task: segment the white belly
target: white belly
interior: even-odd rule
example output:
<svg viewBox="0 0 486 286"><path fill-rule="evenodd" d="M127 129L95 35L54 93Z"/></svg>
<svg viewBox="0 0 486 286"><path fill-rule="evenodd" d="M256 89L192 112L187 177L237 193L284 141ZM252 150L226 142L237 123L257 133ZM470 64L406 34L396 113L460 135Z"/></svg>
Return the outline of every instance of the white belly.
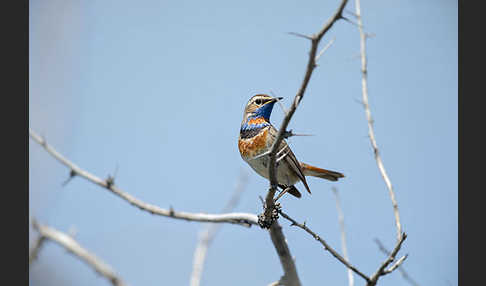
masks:
<svg viewBox="0 0 486 286"><path fill-rule="evenodd" d="M294 171L289 168L284 159L277 163L277 180L278 184L289 186L293 185L299 181L298 177L294 173ZM254 159L249 159L243 158L258 174L267 179L269 179L268 171L269 159L269 155L267 155Z"/></svg>

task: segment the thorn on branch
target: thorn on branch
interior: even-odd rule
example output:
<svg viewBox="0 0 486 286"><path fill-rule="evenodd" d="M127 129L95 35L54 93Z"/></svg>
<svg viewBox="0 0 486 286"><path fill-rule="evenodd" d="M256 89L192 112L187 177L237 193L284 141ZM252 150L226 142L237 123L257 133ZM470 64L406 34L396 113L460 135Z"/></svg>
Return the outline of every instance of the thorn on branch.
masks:
<svg viewBox="0 0 486 286"><path fill-rule="evenodd" d="M292 130L292 129L289 131L285 131L283 137L286 139L295 135L293 133Z"/></svg>
<svg viewBox="0 0 486 286"><path fill-rule="evenodd" d="M174 210L172 206L170 206L169 210L169 214L172 218L174 215Z"/></svg>
<svg viewBox="0 0 486 286"><path fill-rule="evenodd" d="M109 175L108 174L108 178L106 180L106 187L107 189L111 189L111 188L114 184L116 175L117 175L118 170L118 166L117 164L114 172L114 175L113 176Z"/></svg>
<svg viewBox="0 0 486 286"><path fill-rule="evenodd" d="M294 136L315 136L312 134L299 134L293 133L293 130L292 129L288 131L285 131L283 134L283 138L286 139L287 139Z"/></svg>
<svg viewBox="0 0 486 286"><path fill-rule="evenodd" d="M355 18L359 18L359 15L358 15L352 11L348 10L349 9L344 9L344 13L345 12L355 17Z"/></svg>
<svg viewBox="0 0 486 286"><path fill-rule="evenodd" d="M359 99L354 99L355 102L361 105L363 106L361 107L365 107L365 103L363 101Z"/></svg>
<svg viewBox="0 0 486 286"><path fill-rule="evenodd" d="M111 189L111 188L114 184L114 180L116 179L112 176L110 174L106 180L106 187L107 189Z"/></svg>
<svg viewBox="0 0 486 286"><path fill-rule="evenodd" d="M360 27L359 24L351 20L350 19L343 16L340 17L340 18L351 24L357 26L355 27Z"/></svg>
<svg viewBox="0 0 486 286"><path fill-rule="evenodd" d="M259 195L259 198L261 202L263 207L265 207L265 202L262 196Z"/></svg>
<svg viewBox="0 0 486 286"><path fill-rule="evenodd" d="M69 175L69 176L66 181L65 181L60 185L63 187L69 183L77 174L73 169L71 169Z"/></svg>
<svg viewBox="0 0 486 286"><path fill-rule="evenodd" d="M314 37L310 37L306 35L294 32L288 32L288 34L293 35L295 36L304 38L309 40L314 41Z"/></svg>

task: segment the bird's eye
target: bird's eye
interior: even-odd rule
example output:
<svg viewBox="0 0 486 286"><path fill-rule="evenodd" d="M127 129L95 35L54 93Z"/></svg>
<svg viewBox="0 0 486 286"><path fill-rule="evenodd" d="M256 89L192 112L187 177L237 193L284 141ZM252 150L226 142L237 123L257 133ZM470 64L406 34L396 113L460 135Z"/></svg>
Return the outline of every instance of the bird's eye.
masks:
<svg viewBox="0 0 486 286"><path fill-rule="evenodd" d="M262 102L262 100L260 99L258 99L254 102L258 105L260 105Z"/></svg>

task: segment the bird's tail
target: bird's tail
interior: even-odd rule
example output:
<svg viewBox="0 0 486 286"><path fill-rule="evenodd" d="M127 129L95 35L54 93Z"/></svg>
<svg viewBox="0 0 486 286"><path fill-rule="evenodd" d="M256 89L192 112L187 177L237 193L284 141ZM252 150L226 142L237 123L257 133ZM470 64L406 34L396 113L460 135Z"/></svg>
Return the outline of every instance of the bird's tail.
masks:
<svg viewBox="0 0 486 286"><path fill-rule="evenodd" d="M337 172L319 168L300 162L301 168L302 169L305 176L312 176L326 179L332 181L336 181L340 178L342 178L345 176L341 173Z"/></svg>

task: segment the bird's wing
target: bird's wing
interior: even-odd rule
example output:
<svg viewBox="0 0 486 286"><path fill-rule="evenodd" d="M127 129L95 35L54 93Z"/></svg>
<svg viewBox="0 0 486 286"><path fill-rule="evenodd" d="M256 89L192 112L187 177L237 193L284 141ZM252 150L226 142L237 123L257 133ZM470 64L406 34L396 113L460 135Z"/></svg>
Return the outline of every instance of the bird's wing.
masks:
<svg viewBox="0 0 486 286"><path fill-rule="evenodd" d="M280 160L285 160L287 163L297 176L303 183L308 192L311 193L311 192L306 181L305 176L302 169L300 164L292 151L286 142L284 138L281 142L277 152L282 151L286 155L282 155L285 157ZM270 133L271 135L276 137L278 132L275 128L276 127L271 126L270 129ZM277 156L278 160L280 156Z"/></svg>
<svg viewBox="0 0 486 286"><path fill-rule="evenodd" d="M302 169L301 170L300 164L298 161L290 148L286 143L286 142L282 141L282 143L285 143L285 144L289 150L288 154L284 158L291 168L299 178L302 182L309 193L311 193L306 181L305 176Z"/></svg>

